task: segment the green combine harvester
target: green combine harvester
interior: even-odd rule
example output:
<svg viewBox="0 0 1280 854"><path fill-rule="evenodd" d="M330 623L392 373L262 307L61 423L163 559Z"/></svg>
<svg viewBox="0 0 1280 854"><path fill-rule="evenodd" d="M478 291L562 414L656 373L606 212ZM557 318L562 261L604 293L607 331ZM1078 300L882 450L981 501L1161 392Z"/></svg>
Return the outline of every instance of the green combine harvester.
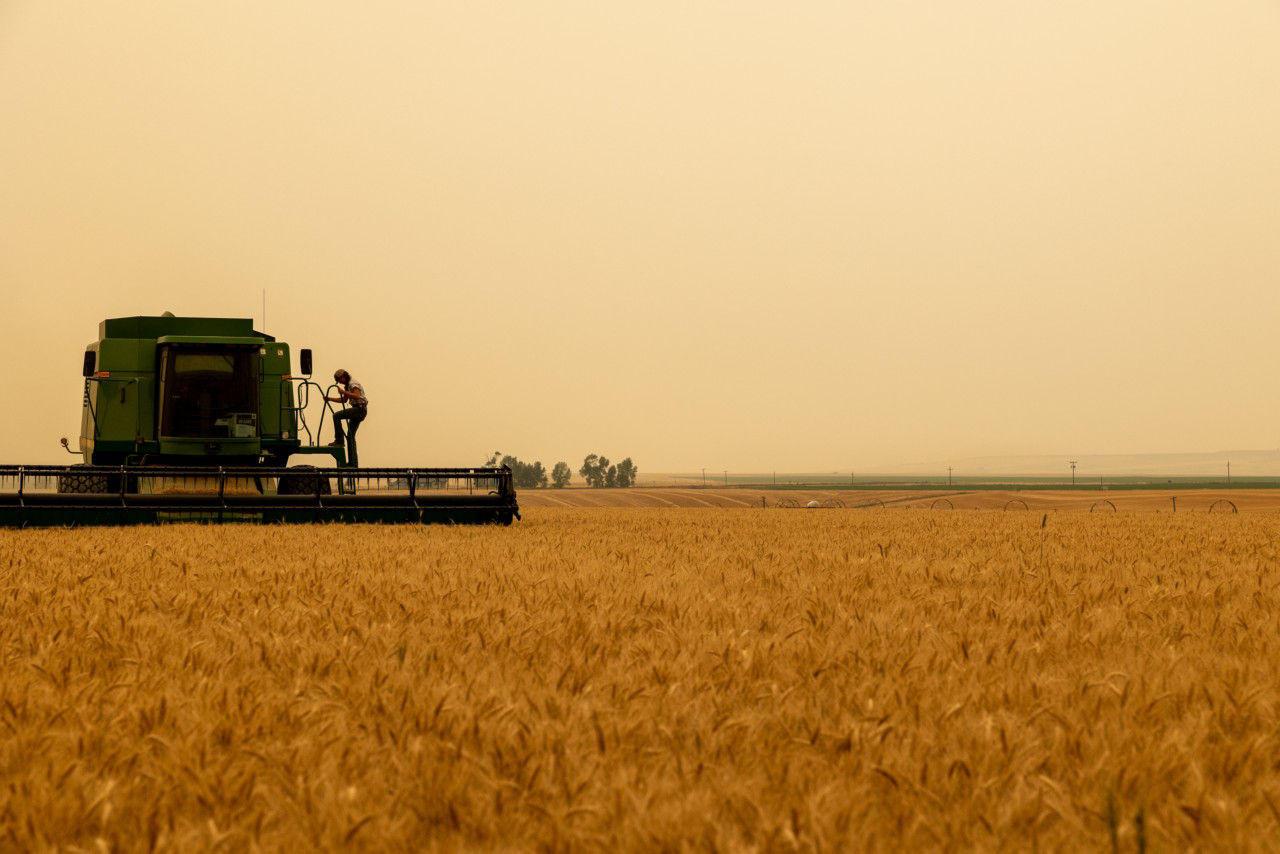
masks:
<svg viewBox="0 0 1280 854"><path fill-rule="evenodd" d="M305 417L314 391L321 400L334 395L311 380L311 351L299 351L299 375L292 375L290 346L256 330L249 319L177 317L167 314L104 320L84 353L81 428L77 451L63 438L63 447L84 461L64 466L0 466L0 527L155 524L164 522L349 523L512 523L519 511L510 468L359 468L353 441L343 446L323 444L322 433L332 411L329 402L314 434ZM294 457L322 460L326 465L289 465Z"/></svg>

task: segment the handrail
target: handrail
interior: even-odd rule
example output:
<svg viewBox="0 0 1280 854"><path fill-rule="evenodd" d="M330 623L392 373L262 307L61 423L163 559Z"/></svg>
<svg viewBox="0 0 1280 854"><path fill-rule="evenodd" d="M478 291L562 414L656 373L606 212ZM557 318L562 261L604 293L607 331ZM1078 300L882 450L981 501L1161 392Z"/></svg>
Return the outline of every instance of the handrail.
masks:
<svg viewBox="0 0 1280 854"><path fill-rule="evenodd" d="M290 388L294 391L294 406L284 406L284 399L282 394L281 401L281 412L291 412L297 416L296 422L307 435L307 445L316 446L319 440L323 422L314 436L306 418L306 411L310 406L310 391L311 387L321 390L319 384L306 377L290 377L289 382L299 384ZM296 394L299 390L303 394ZM298 435L299 441L302 435Z"/></svg>
<svg viewBox="0 0 1280 854"><path fill-rule="evenodd" d="M324 407L326 416L323 420L321 427L317 429L317 441L319 440L324 423L329 423L335 413L330 396L330 392L338 388L337 383L331 383L323 392ZM346 409L345 397L341 402L342 411Z"/></svg>
<svg viewBox="0 0 1280 854"><path fill-rule="evenodd" d="M289 382L299 384L294 388L304 393L300 395L295 394L295 406L289 407L284 406L282 397L282 412L287 411L293 412L297 417L297 422L306 433L308 447L320 447L325 424L331 420L334 410L329 400L330 392L337 388L337 384L331 383L327 388L323 388L311 378L291 377ZM324 407L324 416L313 434L306 417L306 412L311 405L310 390L313 386L321 395ZM346 408L344 400L342 408Z"/></svg>

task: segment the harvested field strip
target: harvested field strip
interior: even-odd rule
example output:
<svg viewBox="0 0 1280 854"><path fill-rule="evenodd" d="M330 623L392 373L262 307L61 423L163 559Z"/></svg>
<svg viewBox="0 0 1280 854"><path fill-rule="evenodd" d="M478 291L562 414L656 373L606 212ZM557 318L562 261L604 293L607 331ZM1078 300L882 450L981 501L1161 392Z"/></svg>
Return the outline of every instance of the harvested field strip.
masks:
<svg viewBox="0 0 1280 854"><path fill-rule="evenodd" d="M774 507L787 500L803 505L812 500L823 501L840 500L847 508L879 504L889 507L926 509L937 499L946 497L957 510L1002 510L1010 501L1026 503L1028 511L1088 512L1093 504L1109 499L1120 511L1169 512L1180 512L1206 512L1215 501L1231 501L1239 511L1280 510L1280 489L1172 490L987 490L977 491L925 490L764 490L732 487L699 489L663 488L593 489L586 488L522 490L518 495L522 507L664 507L677 506L693 508L762 507Z"/></svg>
<svg viewBox="0 0 1280 854"><path fill-rule="evenodd" d="M574 507L573 503L562 498L552 493L545 493L540 495L541 503L551 505L558 507Z"/></svg>
<svg viewBox="0 0 1280 854"><path fill-rule="evenodd" d="M674 491L673 489L672 494L678 497L682 503L689 505L712 508L721 506L719 502L712 501L694 491Z"/></svg>

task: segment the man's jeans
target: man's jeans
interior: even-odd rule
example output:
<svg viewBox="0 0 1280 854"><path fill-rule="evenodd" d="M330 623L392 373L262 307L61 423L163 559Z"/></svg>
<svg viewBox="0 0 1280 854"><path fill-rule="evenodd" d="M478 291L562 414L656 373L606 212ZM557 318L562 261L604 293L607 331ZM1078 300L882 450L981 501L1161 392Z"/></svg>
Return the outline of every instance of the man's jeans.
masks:
<svg viewBox="0 0 1280 854"><path fill-rule="evenodd" d="M367 408L353 406L346 409L334 412L333 417L335 437L335 441L346 442L349 450L349 464L356 465L356 451L355 438L359 425L367 415ZM344 435L343 421L348 421L348 431Z"/></svg>

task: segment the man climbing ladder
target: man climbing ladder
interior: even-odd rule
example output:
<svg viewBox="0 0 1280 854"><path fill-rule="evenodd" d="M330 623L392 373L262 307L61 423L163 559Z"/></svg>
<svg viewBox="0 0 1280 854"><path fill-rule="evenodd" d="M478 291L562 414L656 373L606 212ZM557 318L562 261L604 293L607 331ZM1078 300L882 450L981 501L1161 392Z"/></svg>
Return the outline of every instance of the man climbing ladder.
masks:
<svg viewBox="0 0 1280 854"><path fill-rule="evenodd" d="M352 378L348 371L340 369L334 372L334 380L339 386L338 391L339 397L334 398L326 397L327 401L335 403L347 402L348 408L333 413L335 439L330 446L342 446L346 443L348 450L348 461L351 466L359 465L355 438L358 427L367 416L368 400L363 386ZM343 421L347 422L348 430L344 432Z"/></svg>

